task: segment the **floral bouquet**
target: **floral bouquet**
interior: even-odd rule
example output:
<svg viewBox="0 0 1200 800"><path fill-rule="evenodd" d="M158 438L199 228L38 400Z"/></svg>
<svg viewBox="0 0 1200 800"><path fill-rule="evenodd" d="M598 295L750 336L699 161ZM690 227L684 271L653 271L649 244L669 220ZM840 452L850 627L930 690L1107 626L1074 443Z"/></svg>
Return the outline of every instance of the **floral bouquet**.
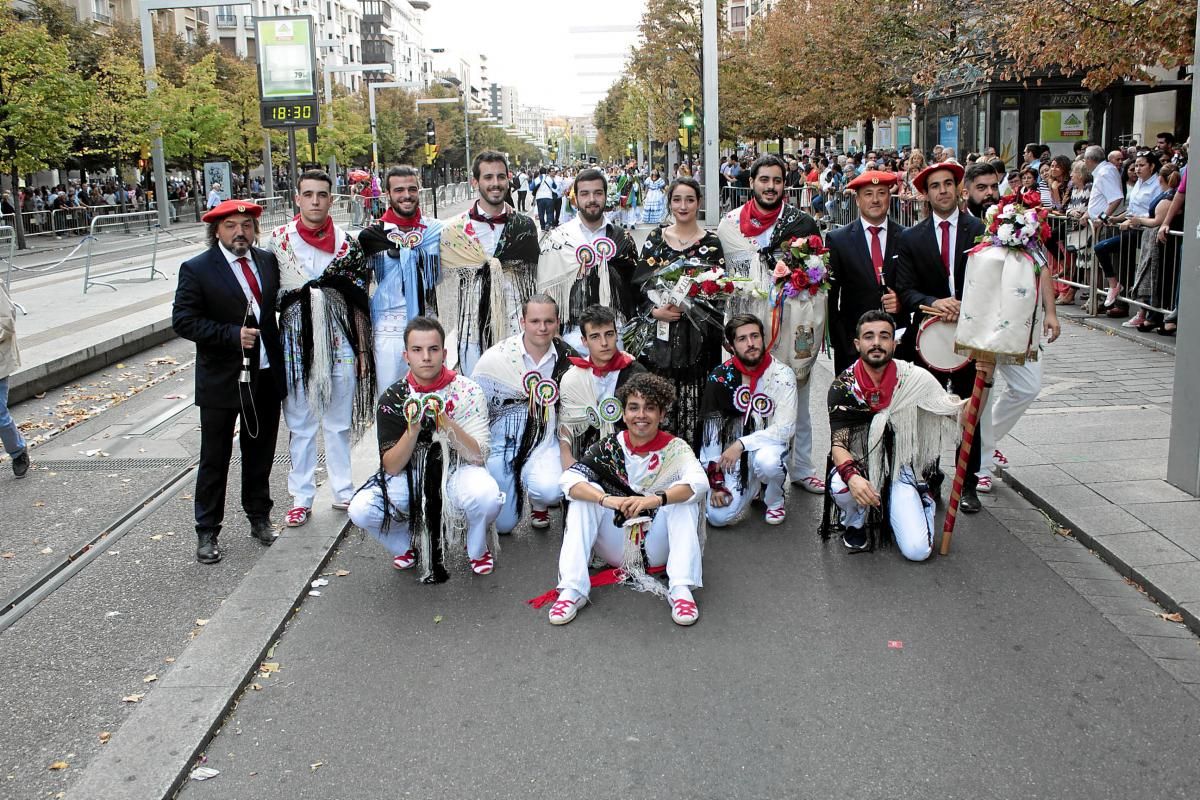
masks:
<svg viewBox="0 0 1200 800"><path fill-rule="evenodd" d="M1008 195L986 211L985 219L987 224L986 233L977 238L977 249L988 246L1012 248L1026 251L1033 259L1039 270L1047 263L1045 243L1051 236L1051 229L1048 222L1048 209L1041 207L1041 198L1039 192L1032 191L1019 195Z"/></svg>
<svg viewBox="0 0 1200 800"><path fill-rule="evenodd" d="M809 299L830 288L828 251L820 235L812 235L805 238L797 237L784 244L772 274L775 282L772 294L776 300L797 297Z"/></svg>
<svg viewBox="0 0 1200 800"><path fill-rule="evenodd" d="M731 275L723 269L695 258L683 258L670 262L658 262L660 268L648 278L646 294L656 305L674 305L683 312L683 316L698 330L706 325L723 326L726 300L737 292L741 285L751 283L750 279ZM636 355L642 355L657 336L657 322L648 318L632 322L625 331L623 338L626 350ZM648 261L650 267L656 266Z"/></svg>

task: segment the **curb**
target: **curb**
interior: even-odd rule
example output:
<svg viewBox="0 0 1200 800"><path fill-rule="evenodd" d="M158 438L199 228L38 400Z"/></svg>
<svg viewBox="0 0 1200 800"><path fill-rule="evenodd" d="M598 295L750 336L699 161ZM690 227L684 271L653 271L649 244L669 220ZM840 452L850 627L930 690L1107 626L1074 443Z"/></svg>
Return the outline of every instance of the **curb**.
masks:
<svg viewBox="0 0 1200 800"><path fill-rule="evenodd" d="M170 800L187 780L197 758L223 725L272 645L306 598L310 586L352 524L342 513L331 509L331 491L327 484L320 487L314 500L315 513L306 526L286 531L255 564L174 664L66 793L68 800ZM376 450L366 436L352 451L352 462L364 463Z"/></svg>
<svg viewBox="0 0 1200 800"><path fill-rule="evenodd" d="M1088 316L1085 312L1077 315L1059 312L1060 318L1088 328L1094 330L1116 336L1143 346L1152 350L1156 350L1176 356L1176 349L1173 337L1164 337L1153 334L1145 334L1124 328L1119 325L1107 325L1099 321L1099 318Z"/></svg>
<svg viewBox="0 0 1200 800"><path fill-rule="evenodd" d="M54 388L141 351L176 338L169 314L166 318L144 325L134 330L43 363L16 372L9 379L9 403L14 404Z"/></svg>
<svg viewBox="0 0 1200 800"><path fill-rule="evenodd" d="M1032 487L1011 475L1007 470L999 468L1004 480L1019 494L1061 526L1070 529L1072 536L1099 555L1104 561L1121 575L1139 584L1150 598L1170 611L1180 613L1186 626L1195 634L1200 635L1200 619L1195 612L1200 611L1200 606L1194 607L1190 604L1181 604L1177 602L1140 569L1130 565L1105 544L1103 536L1093 536L1075 522L1065 513L1055 508Z"/></svg>

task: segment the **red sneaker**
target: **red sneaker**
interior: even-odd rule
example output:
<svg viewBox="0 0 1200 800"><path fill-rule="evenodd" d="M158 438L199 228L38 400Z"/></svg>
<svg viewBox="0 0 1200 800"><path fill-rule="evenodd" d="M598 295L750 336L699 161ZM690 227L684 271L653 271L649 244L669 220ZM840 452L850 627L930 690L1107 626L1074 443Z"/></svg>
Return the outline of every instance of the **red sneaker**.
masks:
<svg viewBox="0 0 1200 800"><path fill-rule="evenodd" d="M473 572L478 575L488 575L494 570L493 557L490 551L485 551L484 555L478 559L469 559Z"/></svg>
<svg viewBox="0 0 1200 800"><path fill-rule="evenodd" d="M416 562L416 555L411 548L403 554L395 556L392 563L394 568L398 570L406 570L412 568Z"/></svg>
<svg viewBox="0 0 1200 800"><path fill-rule="evenodd" d="M531 509L530 513L531 527L535 529L547 529L550 525L550 515L548 509Z"/></svg>
<svg viewBox="0 0 1200 800"><path fill-rule="evenodd" d="M672 608L671 619L677 624L683 626L689 626L698 621L698 608L695 602L690 600L680 598L672 601Z"/></svg>
<svg viewBox="0 0 1200 800"><path fill-rule="evenodd" d="M995 448L993 455L993 461L996 466L1007 467L1009 462L1002 452Z"/></svg>
<svg viewBox="0 0 1200 800"><path fill-rule="evenodd" d="M285 525L288 527L299 527L305 524L308 520L311 513L311 508L297 506L288 511L285 517Z"/></svg>

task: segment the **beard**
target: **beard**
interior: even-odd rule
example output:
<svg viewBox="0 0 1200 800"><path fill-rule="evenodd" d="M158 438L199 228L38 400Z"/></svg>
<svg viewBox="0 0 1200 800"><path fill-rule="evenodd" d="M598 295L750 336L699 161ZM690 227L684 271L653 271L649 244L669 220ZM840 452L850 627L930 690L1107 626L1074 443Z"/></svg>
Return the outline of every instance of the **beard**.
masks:
<svg viewBox="0 0 1200 800"><path fill-rule="evenodd" d="M867 366L874 368L878 368L886 366L892 359L893 353L877 349L871 349L864 353L860 353L860 357Z"/></svg>
<svg viewBox="0 0 1200 800"><path fill-rule="evenodd" d="M594 224L602 220L604 216L604 210L603 206L597 206L595 207L581 207L579 210L579 216L586 222L590 224Z"/></svg>
<svg viewBox="0 0 1200 800"><path fill-rule="evenodd" d="M757 204L762 210L769 211L776 209L783 203L784 199L783 193L779 194L776 200L768 203L756 191L753 196Z"/></svg>
<svg viewBox="0 0 1200 800"><path fill-rule="evenodd" d="M739 355L739 359L744 366L752 369L762 362L764 351L760 349L751 357L747 355Z"/></svg>
<svg viewBox="0 0 1200 800"><path fill-rule="evenodd" d="M980 219L984 218L988 209L997 203L996 199L989 197L981 201L977 202L968 197L967 205L969 212L974 216Z"/></svg>

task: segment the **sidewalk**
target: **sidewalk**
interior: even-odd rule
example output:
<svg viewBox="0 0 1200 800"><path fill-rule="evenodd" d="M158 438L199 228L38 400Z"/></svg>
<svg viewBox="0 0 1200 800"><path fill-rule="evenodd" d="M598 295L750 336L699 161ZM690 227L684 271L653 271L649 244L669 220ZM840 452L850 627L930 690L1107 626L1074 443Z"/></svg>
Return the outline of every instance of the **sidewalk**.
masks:
<svg viewBox="0 0 1200 800"><path fill-rule="evenodd" d="M1173 340L1113 326L1108 320L1082 319L1071 312L1065 316L1061 339L1047 348L1043 393L999 447L1010 461L1002 476L1018 491L1169 610L1180 612L1190 629L1200 633L1200 501L1166 482L1174 369ZM1146 346L1172 347L1172 353Z"/></svg>
<svg viewBox="0 0 1200 800"><path fill-rule="evenodd" d="M28 312L17 320L18 345L21 351L21 367L10 377L10 400L13 404L172 338L171 313L178 270L183 261L204 250L203 245L189 246L165 236L160 242L156 268L168 277L149 280L150 254L125 255L106 263L102 255L94 260L93 273L101 273L126 267L145 265L145 269L122 275L110 281L119 288L115 290L94 286L83 294L83 261L73 261L75 267L32 277L13 278L12 298ZM15 261L22 266L53 263L66 254L41 250L19 254ZM468 205L463 203L439 209L442 220L463 212ZM195 239L198 227L172 225L171 234L190 232Z"/></svg>

